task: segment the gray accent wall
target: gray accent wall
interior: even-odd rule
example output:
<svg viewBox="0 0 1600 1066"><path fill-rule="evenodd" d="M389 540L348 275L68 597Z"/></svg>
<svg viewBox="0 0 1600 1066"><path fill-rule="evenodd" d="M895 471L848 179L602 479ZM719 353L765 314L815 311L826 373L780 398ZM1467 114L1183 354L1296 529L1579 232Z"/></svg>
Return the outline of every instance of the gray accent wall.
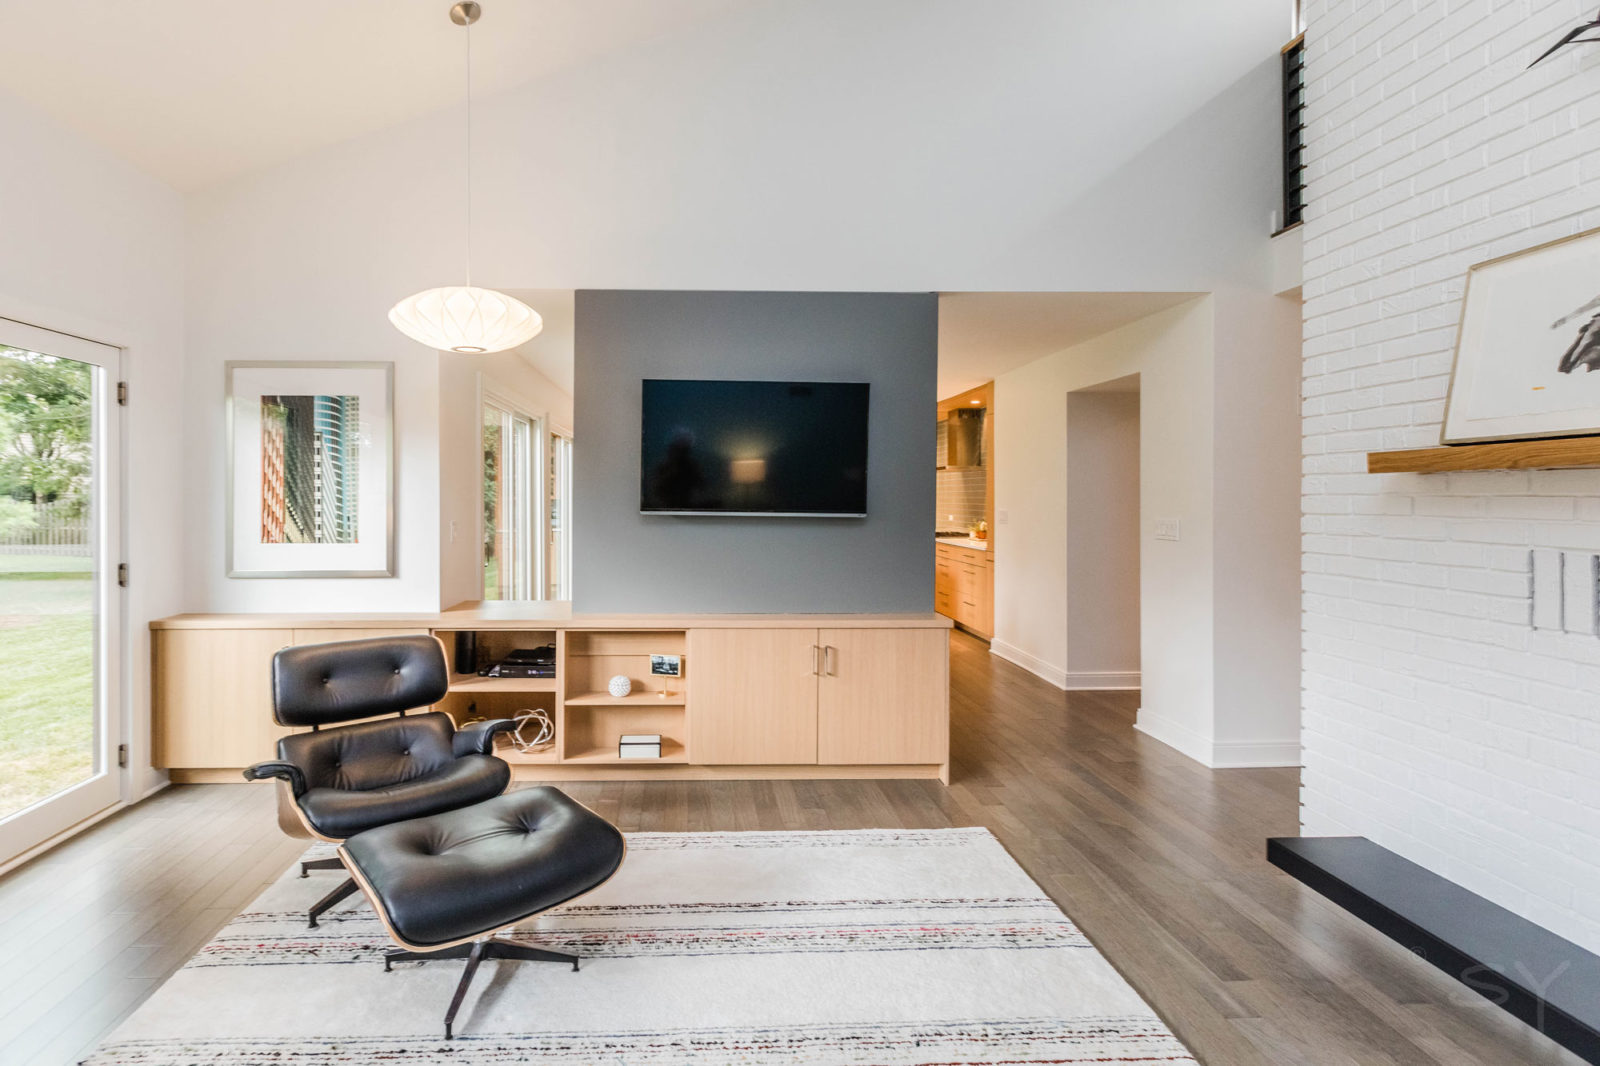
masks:
<svg viewBox="0 0 1600 1066"><path fill-rule="evenodd" d="M576 296L573 593L577 612L854 613L932 611L933 547L928 517L935 505L934 440L936 423L937 297L931 293L827 293L579 290ZM870 381L867 517L842 519L640 515L641 382L647 378Z"/></svg>

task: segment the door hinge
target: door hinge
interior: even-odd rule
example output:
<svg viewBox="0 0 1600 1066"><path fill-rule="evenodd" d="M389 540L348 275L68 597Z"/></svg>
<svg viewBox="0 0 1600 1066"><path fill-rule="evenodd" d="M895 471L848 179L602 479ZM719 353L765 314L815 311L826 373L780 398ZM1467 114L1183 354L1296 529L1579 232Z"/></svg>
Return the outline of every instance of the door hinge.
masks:
<svg viewBox="0 0 1600 1066"><path fill-rule="evenodd" d="M120 406L126 406L128 402L128 383L120 380L117 384L117 401Z"/></svg>
<svg viewBox="0 0 1600 1066"><path fill-rule="evenodd" d="M117 567L117 582L120 587L126 588L128 585L129 568L127 563L119 563Z"/></svg>
<svg viewBox="0 0 1600 1066"><path fill-rule="evenodd" d="M128 748L127 744L119 744L117 750L117 764L119 768L126 768L128 765Z"/></svg>

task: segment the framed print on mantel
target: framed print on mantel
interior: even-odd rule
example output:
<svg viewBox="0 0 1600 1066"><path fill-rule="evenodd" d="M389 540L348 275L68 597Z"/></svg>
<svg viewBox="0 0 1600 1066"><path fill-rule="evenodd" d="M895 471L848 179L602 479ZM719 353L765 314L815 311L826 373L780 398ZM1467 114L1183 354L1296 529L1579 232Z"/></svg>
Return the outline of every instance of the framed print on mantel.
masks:
<svg viewBox="0 0 1600 1066"><path fill-rule="evenodd" d="M1444 444L1600 434L1600 352L1600 230L1592 230L1475 265L1468 271L1442 438Z"/></svg>
<svg viewBox="0 0 1600 1066"><path fill-rule="evenodd" d="M226 367L228 577L388 577L394 574L393 467L393 363L383 362L229 362Z"/></svg>

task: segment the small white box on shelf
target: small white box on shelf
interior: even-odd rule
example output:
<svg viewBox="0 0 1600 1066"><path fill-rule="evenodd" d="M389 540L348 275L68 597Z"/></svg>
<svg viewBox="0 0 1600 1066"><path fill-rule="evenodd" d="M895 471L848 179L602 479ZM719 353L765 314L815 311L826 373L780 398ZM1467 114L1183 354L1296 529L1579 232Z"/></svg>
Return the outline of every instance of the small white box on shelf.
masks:
<svg viewBox="0 0 1600 1066"><path fill-rule="evenodd" d="M661 759L662 738L659 734L640 735L622 735L619 739L619 759Z"/></svg>

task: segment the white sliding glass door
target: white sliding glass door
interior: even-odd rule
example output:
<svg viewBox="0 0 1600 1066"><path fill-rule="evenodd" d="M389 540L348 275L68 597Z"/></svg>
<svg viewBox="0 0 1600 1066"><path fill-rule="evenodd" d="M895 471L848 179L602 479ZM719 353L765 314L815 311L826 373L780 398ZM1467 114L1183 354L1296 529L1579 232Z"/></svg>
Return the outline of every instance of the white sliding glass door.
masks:
<svg viewBox="0 0 1600 1066"><path fill-rule="evenodd" d="M121 610L117 600L120 526L118 385L120 350L0 318L0 862L5 862L116 803L122 791L117 754L123 713L120 682Z"/></svg>

